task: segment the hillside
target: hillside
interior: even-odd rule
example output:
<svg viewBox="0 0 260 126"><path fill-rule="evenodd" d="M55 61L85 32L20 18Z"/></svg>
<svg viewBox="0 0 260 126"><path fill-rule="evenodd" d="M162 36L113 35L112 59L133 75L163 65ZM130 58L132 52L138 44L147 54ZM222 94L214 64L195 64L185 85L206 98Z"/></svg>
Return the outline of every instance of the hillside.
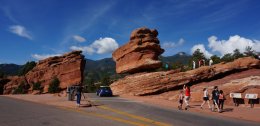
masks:
<svg viewBox="0 0 260 126"><path fill-rule="evenodd" d="M7 75L17 75L20 68L22 68L22 65L10 64L0 64L0 71Z"/></svg>

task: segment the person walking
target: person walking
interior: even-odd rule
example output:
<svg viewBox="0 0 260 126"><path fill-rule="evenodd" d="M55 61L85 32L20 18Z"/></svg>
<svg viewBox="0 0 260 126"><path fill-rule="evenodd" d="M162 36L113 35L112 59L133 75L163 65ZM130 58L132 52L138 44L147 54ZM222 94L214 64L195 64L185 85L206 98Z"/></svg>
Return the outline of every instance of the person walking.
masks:
<svg viewBox="0 0 260 126"><path fill-rule="evenodd" d="M203 91L203 103L201 105L201 109L203 109L203 105L207 102L209 109L211 109L211 107L209 101L209 94L207 88L204 88Z"/></svg>
<svg viewBox="0 0 260 126"><path fill-rule="evenodd" d="M215 106L217 109L219 113L220 111L218 106L219 102L218 104L219 100L219 95L218 86L214 86L214 90L212 92L212 98L213 102L212 109L213 113L215 110Z"/></svg>
<svg viewBox="0 0 260 126"><path fill-rule="evenodd" d="M223 111L223 107L225 99L224 93L221 89L219 92L219 106L218 106L220 110L221 113Z"/></svg>
<svg viewBox="0 0 260 126"><path fill-rule="evenodd" d="M184 97L183 92L181 89L178 99L179 105L178 104L178 109L181 110L182 109L183 101Z"/></svg>
<svg viewBox="0 0 260 126"><path fill-rule="evenodd" d="M190 92L190 87L185 85L184 84L183 90L184 88L185 95L184 100L186 105L185 110L189 109L187 108L191 106L189 106L190 95L191 97Z"/></svg>
<svg viewBox="0 0 260 126"><path fill-rule="evenodd" d="M83 96L85 100L85 97L83 93L82 94L83 87L82 86L78 86L76 89L76 98L77 96L76 102L78 107L80 107L81 96L83 95Z"/></svg>
<svg viewBox="0 0 260 126"><path fill-rule="evenodd" d="M196 67L196 64L194 60L193 62L193 69L197 68Z"/></svg>

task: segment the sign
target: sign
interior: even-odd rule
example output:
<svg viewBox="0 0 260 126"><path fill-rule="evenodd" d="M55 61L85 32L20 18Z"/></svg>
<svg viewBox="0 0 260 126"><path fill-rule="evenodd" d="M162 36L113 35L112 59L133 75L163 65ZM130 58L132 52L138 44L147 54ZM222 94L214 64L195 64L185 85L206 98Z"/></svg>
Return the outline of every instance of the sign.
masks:
<svg viewBox="0 0 260 126"><path fill-rule="evenodd" d="M258 98L258 94L247 94L246 93L245 98L250 99L257 99Z"/></svg>
<svg viewBox="0 0 260 126"><path fill-rule="evenodd" d="M242 98L242 94L240 93L230 93L230 97L233 98Z"/></svg>

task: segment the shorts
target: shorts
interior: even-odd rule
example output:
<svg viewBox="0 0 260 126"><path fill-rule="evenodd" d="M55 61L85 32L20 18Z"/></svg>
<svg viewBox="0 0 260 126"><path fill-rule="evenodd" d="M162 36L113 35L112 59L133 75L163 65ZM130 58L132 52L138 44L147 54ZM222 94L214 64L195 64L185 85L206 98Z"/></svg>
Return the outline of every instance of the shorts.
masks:
<svg viewBox="0 0 260 126"><path fill-rule="evenodd" d="M179 103L182 104L183 104L183 100L179 100Z"/></svg>
<svg viewBox="0 0 260 126"><path fill-rule="evenodd" d="M210 99L207 97L203 97L204 102L205 101L208 101Z"/></svg>

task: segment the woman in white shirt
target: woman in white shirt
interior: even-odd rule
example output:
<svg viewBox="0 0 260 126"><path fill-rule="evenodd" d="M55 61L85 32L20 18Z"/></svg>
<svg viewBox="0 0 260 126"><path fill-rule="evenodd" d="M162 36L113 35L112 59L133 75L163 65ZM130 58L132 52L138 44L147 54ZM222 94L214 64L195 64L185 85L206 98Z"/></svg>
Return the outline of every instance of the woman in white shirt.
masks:
<svg viewBox="0 0 260 126"><path fill-rule="evenodd" d="M207 102L210 110L211 108L209 101L209 96L207 88L204 88L203 91L203 103L201 105L201 109L203 109L203 105Z"/></svg>

